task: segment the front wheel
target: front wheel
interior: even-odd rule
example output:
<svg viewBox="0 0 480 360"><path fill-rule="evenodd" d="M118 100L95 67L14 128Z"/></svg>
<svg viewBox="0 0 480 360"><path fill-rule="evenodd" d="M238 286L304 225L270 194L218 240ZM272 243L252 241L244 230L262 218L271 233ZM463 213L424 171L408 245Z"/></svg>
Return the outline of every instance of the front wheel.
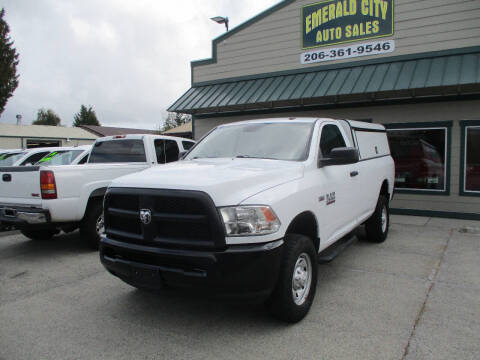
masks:
<svg viewBox="0 0 480 360"><path fill-rule="evenodd" d="M366 240L370 242L377 243L381 243L385 241L387 237L389 228L389 210L388 201L386 197L381 195L378 200L375 211L370 218L366 221L365 225L366 235Z"/></svg>
<svg viewBox="0 0 480 360"><path fill-rule="evenodd" d="M103 208L103 202L99 200L95 201L88 206L86 213L80 227L80 233L82 240L86 241L89 246L93 249L97 250L99 246L100 238L104 231Z"/></svg>
<svg viewBox="0 0 480 360"><path fill-rule="evenodd" d="M304 318L312 305L316 290L317 276L317 255L312 240L305 236L296 234L290 234L285 237L285 242L282 263L278 280L275 289L267 302L267 304L274 316L282 320L293 323L297 322Z"/></svg>

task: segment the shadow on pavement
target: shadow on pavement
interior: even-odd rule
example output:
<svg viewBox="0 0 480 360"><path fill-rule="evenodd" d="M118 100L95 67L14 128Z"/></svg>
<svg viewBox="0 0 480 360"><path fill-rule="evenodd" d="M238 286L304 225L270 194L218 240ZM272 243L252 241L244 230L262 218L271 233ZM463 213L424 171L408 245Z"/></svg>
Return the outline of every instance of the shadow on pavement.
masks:
<svg viewBox="0 0 480 360"><path fill-rule="evenodd" d="M0 237L0 259L20 255L30 255L37 257L63 255L71 253L94 253L94 251L88 247L86 243L81 240L79 232L77 231L67 234L61 233L48 240L32 240L19 233L8 237Z"/></svg>
<svg viewBox="0 0 480 360"><path fill-rule="evenodd" d="M196 292L176 289L167 289L154 293L138 290L132 287L130 291L123 294L117 300L117 305L107 310L113 315L119 317L123 320L140 326L149 325L153 327L161 327L167 323L173 323L179 326L198 327L204 332L215 332L219 330L216 324L221 323L225 331L230 331L234 328L248 327L254 324L269 328L283 328L289 325L272 317L261 301L243 301L236 299L230 299L220 298ZM204 326L209 324L215 327Z"/></svg>

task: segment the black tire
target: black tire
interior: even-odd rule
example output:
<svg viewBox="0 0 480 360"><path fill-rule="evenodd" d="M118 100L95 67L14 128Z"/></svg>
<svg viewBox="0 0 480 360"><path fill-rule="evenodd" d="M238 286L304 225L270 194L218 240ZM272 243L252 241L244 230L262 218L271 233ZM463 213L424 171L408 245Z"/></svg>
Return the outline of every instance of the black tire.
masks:
<svg viewBox="0 0 480 360"><path fill-rule="evenodd" d="M101 199L90 202L80 226L80 235L83 241L87 243L89 247L95 250L98 250L100 240L100 236L97 232L97 222L102 215L103 217L103 204Z"/></svg>
<svg viewBox="0 0 480 360"><path fill-rule="evenodd" d="M23 235L32 240L39 241L44 241L52 239L54 235L59 232L55 229L39 229L37 230L22 230L20 231Z"/></svg>
<svg viewBox="0 0 480 360"><path fill-rule="evenodd" d="M312 305L316 290L317 276L317 254L314 246L312 240L305 236L296 234L288 234L285 238L285 243L283 251L283 257L278 280L275 289L266 304L274 316L286 322L295 323L304 318ZM295 267L301 256L307 255L310 261L311 274L309 290L305 293L303 303L298 304L294 301L293 286L293 278Z"/></svg>
<svg viewBox="0 0 480 360"><path fill-rule="evenodd" d="M366 241L374 243L381 243L385 241L387 237L389 229L389 204L387 198L382 195L378 199L375 211L370 218L366 221L365 225L366 235ZM386 226L383 225L382 214L384 211L386 215Z"/></svg>

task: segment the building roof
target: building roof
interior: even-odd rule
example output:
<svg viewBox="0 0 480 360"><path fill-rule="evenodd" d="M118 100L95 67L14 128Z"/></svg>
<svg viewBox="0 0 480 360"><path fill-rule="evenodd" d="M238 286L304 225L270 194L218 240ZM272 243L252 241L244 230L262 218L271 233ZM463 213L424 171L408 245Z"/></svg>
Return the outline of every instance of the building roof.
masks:
<svg viewBox="0 0 480 360"><path fill-rule="evenodd" d="M55 139L64 139L69 138L75 140L94 140L99 137L83 129L74 127L53 126L41 125L24 125L4 124L0 124L0 137L29 137Z"/></svg>
<svg viewBox="0 0 480 360"><path fill-rule="evenodd" d="M326 66L315 69L268 74L244 78L227 79L206 84L195 85L171 106L167 111L192 114L213 113L224 113L236 111L281 108L296 106L342 104L374 101L384 99L409 99L418 97L454 95L480 93L480 49L477 47L454 54L448 51L420 54L413 56L402 56Z"/></svg>
<svg viewBox="0 0 480 360"><path fill-rule="evenodd" d="M105 126L87 125L82 125L80 127L96 135L101 137L108 136L120 135L135 134L157 134L160 133L156 130L152 130L138 129L131 128L109 127Z"/></svg>
<svg viewBox="0 0 480 360"><path fill-rule="evenodd" d="M191 133L192 131L192 123L191 121L177 127L170 129L162 133L165 134L172 134L185 133Z"/></svg>

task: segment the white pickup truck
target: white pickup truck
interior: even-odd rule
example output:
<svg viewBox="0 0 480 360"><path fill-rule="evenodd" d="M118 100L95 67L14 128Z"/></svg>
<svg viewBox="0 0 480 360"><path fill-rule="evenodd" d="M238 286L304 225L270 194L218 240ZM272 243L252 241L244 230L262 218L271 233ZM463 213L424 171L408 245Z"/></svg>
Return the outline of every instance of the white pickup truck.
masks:
<svg viewBox="0 0 480 360"><path fill-rule="evenodd" d="M53 151L42 158L33 165L77 165L85 164L87 162L89 154L92 148L92 145L82 145L74 147L60 147L54 151Z"/></svg>
<svg viewBox="0 0 480 360"><path fill-rule="evenodd" d="M17 226L25 236L35 240L44 240L50 238L61 230L69 233L80 227L81 236L93 248L97 248L103 227L102 203L104 194L111 181L117 177L143 170L154 165L177 161L183 152L192 146L195 142L183 138L155 135L120 135L97 139L89 155L88 163L84 165L0 167L0 221L5 224Z"/></svg>
<svg viewBox="0 0 480 360"><path fill-rule="evenodd" d="M367 237L372 243L386 240L389 226L389 202L393 194L394 168L385 129L382 125L343 120L294 118L288 119L271 119L234 123L217 127L193 147L182 161L115 179L109 187L104 200L105 233L100 242L100 257L103 264L113 275L138 288L157 289L163 286L207 288L210 293L263 296L268 306L276 316L291 322L300 321L307 313L314 298L317 279L317 255L360 225L365 224Z"/></svg>

